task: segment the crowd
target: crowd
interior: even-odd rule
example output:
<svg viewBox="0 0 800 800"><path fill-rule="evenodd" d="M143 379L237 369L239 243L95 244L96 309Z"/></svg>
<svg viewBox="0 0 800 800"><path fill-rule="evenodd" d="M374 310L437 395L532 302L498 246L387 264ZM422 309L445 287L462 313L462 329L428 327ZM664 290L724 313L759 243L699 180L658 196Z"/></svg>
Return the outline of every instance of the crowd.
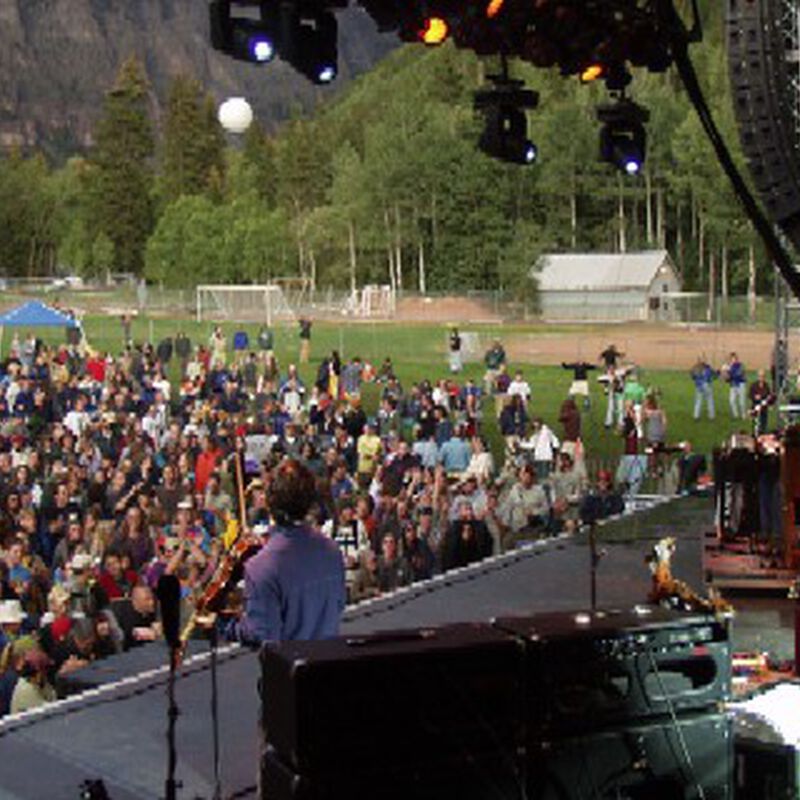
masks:
<svg viewBox="0 0 800 800"><path fill-rule="evenodd" d="M590 486L581 434L581 411L589 400L586 362L563 365L575 373L570 393L559 409L557 432L532 411L531 389L522 372L510 373L502 343L496 340L486 353L484 384L461 378L460 338L456 330L449 339L451 377L403 386L389 357L377 368L356 357L344 361L335 350L320 360L313 381L304 382L294 364L278 365L271 331L264 327L254 343L235 337L230 352L224 331L216 327L207 343L195 347L184 333L156 344L128 345L120 355L96 352L81 341L50 349L32 335L13 343L0 375L0 715L33 707L53 698L65 676L94 659L135 647L162 636L154 590L162 574L178 576L187 615L203 592L241 524L256 536L268 536L270 483L275 467L285 455L302 460L316 476L317 495L312 514L314 524L338 543L344 560L348 598L352 603L516 547L520 542L551 535L621 511L625 502L615 484L639 485L643 443L664 444L667 420L654 395L646 393L633 375L616 376L618 352L612 347L602 356L611 379L608 424L620 425L626 450L617 476L601 470ZM496 414L507 453L497 465L484 436L484 414ZM379 406L368 416L360 399L365 382L378 385ZM310 357L311 322L301 321L300 357ZM236 481L238 457L244 480Z"/></svg>

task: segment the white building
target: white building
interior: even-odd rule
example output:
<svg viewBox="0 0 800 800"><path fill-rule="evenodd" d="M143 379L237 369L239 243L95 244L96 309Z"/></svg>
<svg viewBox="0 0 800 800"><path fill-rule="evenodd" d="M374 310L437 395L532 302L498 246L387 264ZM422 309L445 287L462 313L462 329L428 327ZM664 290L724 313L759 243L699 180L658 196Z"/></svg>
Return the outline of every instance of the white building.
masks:
<svg viewBox="0 0 800 800"><path fill-rule="evenodd" d="M680 291L681 285L675 265L666 250L616 254L558 254L542 256L531 272L531 276L538 284L541 318L549 320L587 320L598 321L613 320L672 321L678 318L677 309L670 295Z"/></svg>

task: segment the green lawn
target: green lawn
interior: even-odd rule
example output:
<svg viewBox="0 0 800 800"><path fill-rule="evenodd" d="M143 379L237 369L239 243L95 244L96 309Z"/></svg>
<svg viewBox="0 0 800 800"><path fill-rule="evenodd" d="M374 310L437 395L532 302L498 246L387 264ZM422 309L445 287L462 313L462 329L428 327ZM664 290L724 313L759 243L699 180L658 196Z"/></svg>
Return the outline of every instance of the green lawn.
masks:
<svg viewBox="0 0 800 800"><path fill-rule="evenodd" d="M447 375L446 346L447 328L442 325L372 323L317 323L313 327L312 364L300 370L304 379L312 381L320 358L336 348L345 359L358 355L379 365L386 355L391 355L400 380L406 385L424 378L435 379ZM640 372L645 386L658 386L668 417L668 438L670 442L691 439L697 451L708 453L728 435L743 426L729 419L726 385L718 381L715 386L717 420L692 420L693 386L687 371L644 370ZM511 363L510 369L521 368L533 388L533 413L541 416L559 433L558 410L571 382L571 373L558 367ZM592 408L584 417L584 437L588 454L603 461L615 460L622 448L619 434L604 429L605 398L599 385L591 380ZM140 317L133 322L133 337L138 343L150 337L155 341L183 329L195 343L207 342L213 324ZM95 316L84 319L89 342L95 347L117 353L122 345L122 331L119 319ZM296 325L276 326L276 353L282 367L297 358L298 342ZM489 326L469 326L488 338L494 335L507 336L516 332L536 333L536 326L508 326L494 329ZM254 342L259 325L238 325L231 323L224 325L231 341L234 330L245 328ZM499 443L492 415L487 413L487 434L499 455ZM468 363L462 377L482 378L483 368L480 363ZM377 390L365 391L367 410L374 410ZM44 333L45 341L58 342L63 341L63 331ZM4 351L8 345L11 333L4 331ZM553 327L547 327L548 334L553 334Z"/></svg>

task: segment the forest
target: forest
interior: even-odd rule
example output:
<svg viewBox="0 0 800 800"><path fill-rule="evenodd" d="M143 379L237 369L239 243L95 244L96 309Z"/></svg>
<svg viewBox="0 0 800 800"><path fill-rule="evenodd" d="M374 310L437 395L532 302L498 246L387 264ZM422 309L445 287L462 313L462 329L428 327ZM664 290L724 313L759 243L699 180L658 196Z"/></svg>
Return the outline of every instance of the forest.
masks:
<svg viewBox="0 0 800 800"><path fill-rule="evenodd" d="M473 95L499 65L447 44L434 49L410 44L396 50L309 116L295 115L271 136L256 122L239 138L223 132L216 118L217 103L190 74L173 78L162 119L152 119L148 75L134 56L123 64L106 95L91 150L73 155L64 163L50 163L41 153L12 151L0 157L0 262L7 277L76 274L89 278L127 271L168 287L187 288L199 282L260 283L278 277L303 276L316 288L385 283L401 291L440 292L499 289L520 296L536 292L528 273L541 253L557 251L627 251L667 247L681 272L684 289L722 295L769 291L773 277L756 238L712 152L673 70L662 74L636 72L629 95L650 111L647 160L640 176L624 176L599 160L596 106L608 99L605 87L512 61L512 74L540 93L539 108L528 112L529 133L540 154L533 166L506 165L482 154L476 146L483 120L473 107ZM706 39L691 50L717 121L744 171L730 99L720 8L706 3Z"/></svg>

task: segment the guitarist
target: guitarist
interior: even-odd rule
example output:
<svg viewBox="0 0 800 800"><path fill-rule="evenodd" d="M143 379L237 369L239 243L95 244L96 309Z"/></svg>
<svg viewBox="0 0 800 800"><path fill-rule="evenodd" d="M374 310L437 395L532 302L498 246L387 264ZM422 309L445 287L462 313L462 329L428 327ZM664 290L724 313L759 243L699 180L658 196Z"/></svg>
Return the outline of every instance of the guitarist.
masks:
<svg viewBox="0 0 800 800"><path fill-rule="evenodd" d="M769 406L775 403L775 398L770 385L765 378L765 372L763 369L758 371L757 380L750 385L748 393L751 406L750 413L754 419L755 431L756 436L766 433L768 426L768 420Z"/></svg>
<svg viewBox="0 0 800 800"><path fill-rule="evenodd" d="M285 459L276 468L268 492L269 507L275 522L266 545L245 563L244 611L241 617L231 622L225 629L227 638L250 644L259 644L266 641L304 640L329 638L338 635L340 619L346 599L343 555L334 541L313 530L304 521L316 497L315 477L303 464L294 459Z"/></svg>

